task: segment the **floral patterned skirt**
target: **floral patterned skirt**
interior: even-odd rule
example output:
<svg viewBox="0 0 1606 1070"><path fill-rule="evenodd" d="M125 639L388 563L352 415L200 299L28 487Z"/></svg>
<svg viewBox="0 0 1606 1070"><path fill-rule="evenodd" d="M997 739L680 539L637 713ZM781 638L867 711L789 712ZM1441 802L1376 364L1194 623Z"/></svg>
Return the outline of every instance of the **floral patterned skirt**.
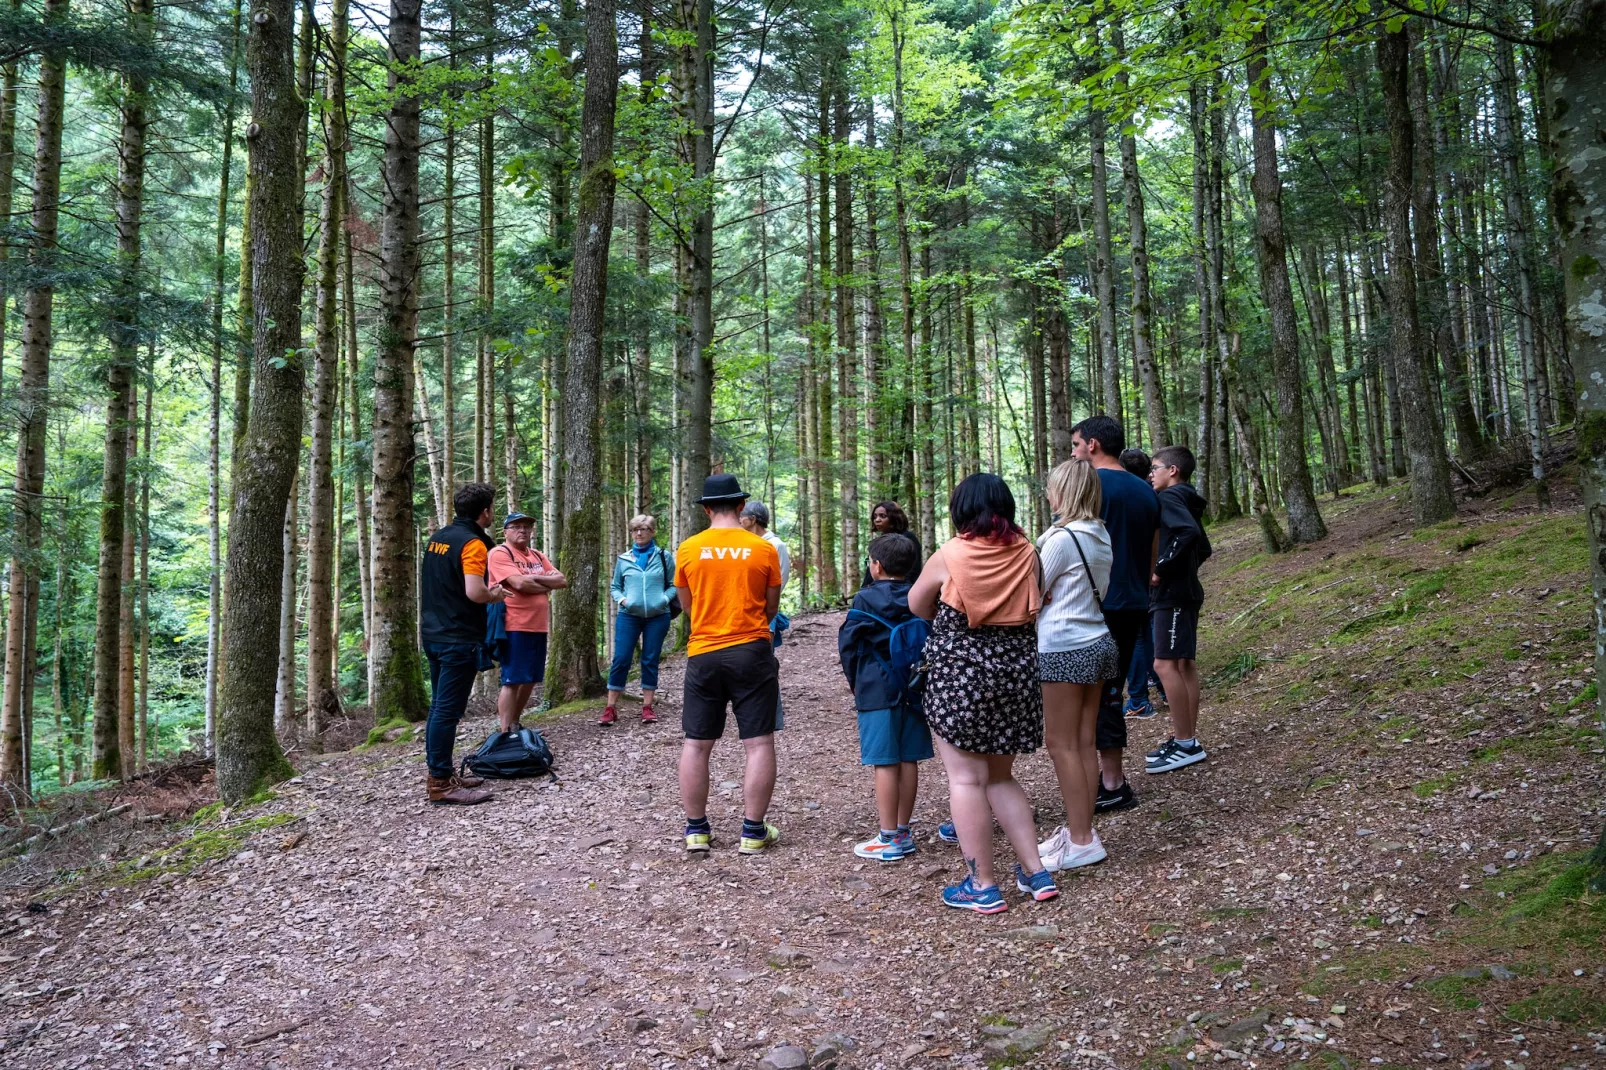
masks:
<svg viewBox="0 0 1606 1070"><path fill-rule="evenodd" d="M1038 749L1043 743L1043 717L1035 625L970 628L966 616L940 600L925 650L928 667L928 680L925 693L925 714L931 730L950 745L969 752L988 754L1024 754Z"/></svg>

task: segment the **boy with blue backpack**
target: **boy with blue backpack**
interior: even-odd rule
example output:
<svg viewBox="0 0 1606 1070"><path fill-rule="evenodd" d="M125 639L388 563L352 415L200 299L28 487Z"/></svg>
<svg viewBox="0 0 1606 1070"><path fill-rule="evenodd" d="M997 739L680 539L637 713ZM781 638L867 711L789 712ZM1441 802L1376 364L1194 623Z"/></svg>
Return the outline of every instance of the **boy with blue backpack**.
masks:
<svg viewBox="0 0 1606 1070"><path fill-rule="evenodd" d="M877 836L854 847L856 856L890 862L916 851L910 825L918 787L918 762L934 757L931 734L922 714L918 686L928 625L908 608L909 583L906 578L919 565L916 543L901 534L883 534L869 546L871 583L858 591L839 633L839 660L856 698L862 764L874 767L875 796L880 828Z"/></svg>

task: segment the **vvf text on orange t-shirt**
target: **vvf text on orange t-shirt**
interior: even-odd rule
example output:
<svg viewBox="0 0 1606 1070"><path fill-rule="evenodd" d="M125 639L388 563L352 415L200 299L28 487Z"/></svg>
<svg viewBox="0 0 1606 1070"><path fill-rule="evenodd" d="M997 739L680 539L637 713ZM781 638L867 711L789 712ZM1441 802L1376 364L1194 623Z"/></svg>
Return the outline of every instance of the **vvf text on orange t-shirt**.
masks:
<svg viewBox="0 0 1606 1070"><path fill-rule="evenodd" d="M683 541L676 553L676 586L687 589L691 595L691 631L687 651L693 656L753 641L770 639L769 622L764 612L768 588L781 586L779 555L770 543L740 528L710 528Z"/></svg>

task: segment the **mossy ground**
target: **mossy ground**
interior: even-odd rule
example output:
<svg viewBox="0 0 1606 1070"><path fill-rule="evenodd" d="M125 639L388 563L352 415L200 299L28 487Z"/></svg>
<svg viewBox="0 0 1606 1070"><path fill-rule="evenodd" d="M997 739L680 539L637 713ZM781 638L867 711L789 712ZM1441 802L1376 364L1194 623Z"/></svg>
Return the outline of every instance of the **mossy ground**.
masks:
<svg viewBox="0 0 1606 1070"><path fill-rule="evenodd" d="M131 884L169 874L182 875L190 872L204 863L233 855L243 848L246 840L255 833L287 824L295 820L295 814L278 813L251 818L217 827L203 829L174 845L134 861L122 863L113 870L111 878L114 883Z"/></svg>

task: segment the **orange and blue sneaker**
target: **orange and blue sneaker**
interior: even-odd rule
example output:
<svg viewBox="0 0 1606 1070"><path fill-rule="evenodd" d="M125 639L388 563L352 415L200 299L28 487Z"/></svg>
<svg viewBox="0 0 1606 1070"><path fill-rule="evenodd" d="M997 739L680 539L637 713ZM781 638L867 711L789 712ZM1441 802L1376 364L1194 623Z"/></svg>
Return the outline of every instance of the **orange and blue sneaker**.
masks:
<svg viewBox="0 0 1606 1070"><path fill-rule="evenodd" d="M942 901L949 907L967 910L983 914L994 914L1004 912L1009 908L997 884L981 890L976 887L971 876L967 875L960 883L945 887L942 892Z"/></svg>
<svg viewBox="0 0 1606 1070"><path fill-rule="evenodd" d="M909 852L909 848L903 836L895 833L891 835L881 831L876 837L855 845L854 853L857 857L888 862L901 860Z"/></svg>
<svg viewBox="0 0 1606 1070"><path fill-rule="evenodd" d="M1059 891L1049 872L1046 868L1028 876L1017 862L1015 866L1016 883L1018 890L1039 902L1050 900L1059 896Z"/></svg>

